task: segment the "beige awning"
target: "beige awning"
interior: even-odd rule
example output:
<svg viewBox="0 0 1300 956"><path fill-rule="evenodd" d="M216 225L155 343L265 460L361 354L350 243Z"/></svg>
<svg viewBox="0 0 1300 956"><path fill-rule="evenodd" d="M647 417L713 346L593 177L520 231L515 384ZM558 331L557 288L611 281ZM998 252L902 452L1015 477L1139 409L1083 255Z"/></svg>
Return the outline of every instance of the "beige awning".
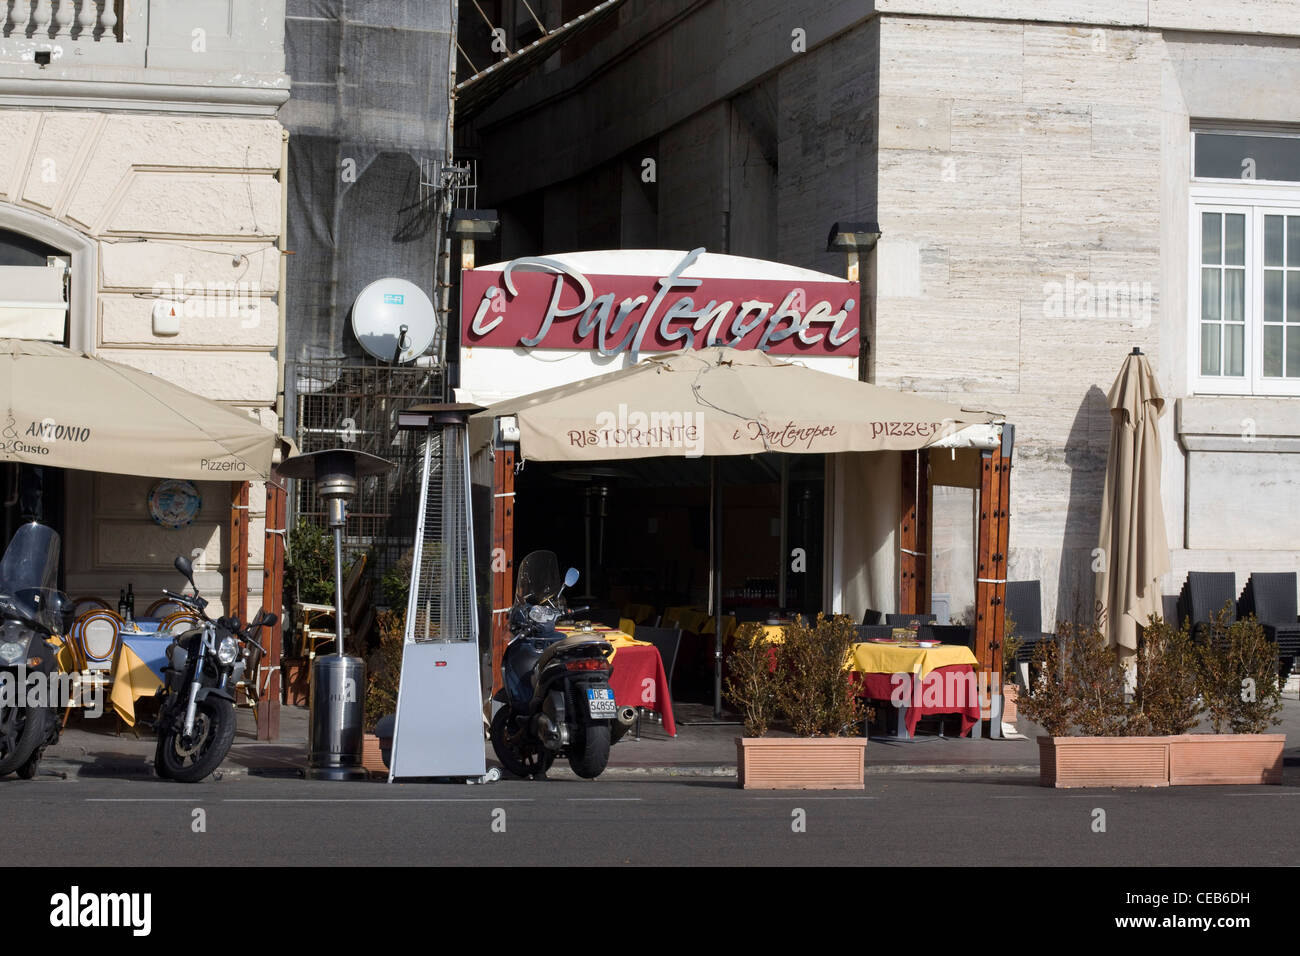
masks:
<svg viewBox="0 0 1300 956"><path fill-rule="evenodd" d="M1164 411L1164 399L1147 359L1139 353L1129 354L1108 395L1111 418L1111 436L1103 496L1099 541L1101 568L1095 579L1096 598L1105 615L1105 628L1110 644L1131 655L1137 649L1137 629L1150 615L1162 613L1159 578L1169 570L1170 564L1160 487L1161 465L1158 420Z"/></svg>
<svg viewBox="0 0 1300 956"><path fill-rule="evenodd" d="M817 371L755 351L712 348L646 359L630 368L494 404L474 417L472 437L476 448L488 437L486 427L494 418L512 416L519 422L521 456L537 460L602 460L650 457L753 454L768 451L812 454L915 449L937 445L962 445L961 432L969 426L987 426L1002 420L1000 416Z"/></svg>
<svg viewBox="0 0 1300 956"><path fill-rule="evenodd" d="M46 343L3 338L0 342L0 400L7 405L0 419L0 460L107 473L200 480L257 480L269 475L277 436L245 414L199 396L146 372Z"/></svg>

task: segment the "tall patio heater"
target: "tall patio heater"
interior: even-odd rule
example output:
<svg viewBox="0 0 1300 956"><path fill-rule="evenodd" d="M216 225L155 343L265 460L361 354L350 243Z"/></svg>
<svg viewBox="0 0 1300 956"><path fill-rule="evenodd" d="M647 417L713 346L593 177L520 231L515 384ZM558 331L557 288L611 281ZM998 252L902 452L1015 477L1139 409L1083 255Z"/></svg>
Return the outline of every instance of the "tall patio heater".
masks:
<svg viewBox="0 0 1300 956"><path fill-rule="evenodd" d="M474 562L468 430L468 417L482 407L470 404L420 405L399 414L399 428L423 432L422 473L389 779L420 777L483 778L486 770L478 636L479 632Z"/></svg>
<svg viewBox="0 0 1300 956"><path fill-rule="evenodd" d="M367 777L361 758L364 708L365 665L361 659L344 655L344 605L342 559L342 533L346 521L348 500L356 493L359 478L379 473L392 468L394 464L378 457L354 450L337 448L296 456L283 463L279 470L284 477L316 480L318 494L327 504L329 525L334 534L336 654L316 656L311 675L308 776L315 779L342 780L363 780Z"/></svg>

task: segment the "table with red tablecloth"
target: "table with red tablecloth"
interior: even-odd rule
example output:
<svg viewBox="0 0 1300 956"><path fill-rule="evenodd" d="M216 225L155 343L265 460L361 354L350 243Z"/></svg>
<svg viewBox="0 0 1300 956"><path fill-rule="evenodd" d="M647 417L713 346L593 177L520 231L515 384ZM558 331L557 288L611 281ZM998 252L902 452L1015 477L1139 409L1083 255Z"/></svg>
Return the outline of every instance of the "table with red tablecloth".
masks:
<svg viewBox="0 0 1300 956"><path fill-rule="evenodd" d="M609 681L617 705L637 707L660 714L665 732L670 736L676 735L669 683L659 651L653 644L636 640L621 631L606 627L593 627L591 632L613 645L612 669ZM573 628L556 628L560 632L573 633Z"/></svg>
<svg viewBox="0 0 1300 956"><path fill-rule="evenodd" d="M862 686L862 696L881 701L896 701L902 698L904 709L902 719L908 735L914 735L919 721L924 717L942 714L959 714L961 719L961 736L968 736L972 728L980 719L981 710L974 680L975 672L971 665L958 664L935 668L920 679L911 674L853 673L853 679Z"/></svg>

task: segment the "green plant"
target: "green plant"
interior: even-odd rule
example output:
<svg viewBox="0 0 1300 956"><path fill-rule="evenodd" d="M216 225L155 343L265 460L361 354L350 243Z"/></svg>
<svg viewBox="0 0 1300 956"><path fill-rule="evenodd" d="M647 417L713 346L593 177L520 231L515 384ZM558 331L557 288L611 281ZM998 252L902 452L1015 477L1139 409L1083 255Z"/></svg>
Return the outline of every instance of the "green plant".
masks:
<svg viewBox="0 0 1300 956"><path fill-rule="evenodd" d="M833 737L852 734L854 726L863 719L863 706L848 678L845 667L852 645L857 641L857 632L851 619L839 616L829 618L819 614L815 623L810 625L801 620L783 629L784 641L777 646L777 671L779 675L776 692L779 708L797 735Z"/></svg>
<svg viewBox="0 0 1300 956"><path fill-rule="evenodd" d="M1125 700L1123 676L1115 650L1107 645L1103 633L1094 625L1083 629L1063 622L1055 640L1045 638L1036 642L1032 667L1034 678L1033 695L1020 698L1018 704L1021 713L1044 728L1050 736L1065 736L1073 729L1086 736L1123 736L1132 734L1140 724L1132 719L1137 707Z"/></svg>
<svg viewBox="0 0 1300 956"><path fill-rule="evenodd" d="M726 685L728 700L741 712L746 736L760 737L765 735L776 712L777 702L776 692L777 678L774 669L775 651L765 638L762 628L757 623L747 623L740 626L736 633L731 654L728 659L729 675Z"/></svg>
<svg viewBox="0 0 1300 956"><path fill-rule="evenodd" d="M1002 645L1002 681L1004 686L1011 686L1017 681L1017 654L1024 642L1017 633L1016 622L1008 611L1005 615L1005 627Z"/></svg>
<svg viewBox="0 0 1300 956"><path fill-rule="evenodd" d="M1207 639L1197 648L1200 667L1200 686L1211 723L1216 733L1260 733L1279 722L1277 716L1282 708L1279 689L1276 645L1268 641L1261 625L1252 616L1228 624L1226 607L1211 622Z"/></svg>
<svg viewBox="0 0 1300 956"><path fill-rule="evenodd" d="M376 724L385 715L396 711L403 650L405 613L396 611L381 611L377 616L377 625L380 636L379 643L367 662L367 679L364 703L364 730L372 733Z"/></svg>
<svg viewBox="0 0 1300 956"><path fill-rule="evenodd" d="M291 530L285 560L285 584L299 603L330 604L334 602L333 539L319 526L307 520L300 520L296 527Z"/></svg>
<svg viewBox="0 0 1300 956"><path fill-rule="evenodd" d="M1151 617L1143 628L1137 656L1137 673L1136 710L1132 717L1135 734L1154 736L1183 734L1195 727L1205 709L1199 694L1197 653L1186 624L1181 628L1176 628L1157 615Z"/></svg>
<svg viewBox="0 0 1300 956"><path fill-rule="evenodd" d="M408 549L399 560L392 565L381 577L381 589L385 600L392 609L404 612L408 605L409 592L413 561L413 549Z"/></svg>

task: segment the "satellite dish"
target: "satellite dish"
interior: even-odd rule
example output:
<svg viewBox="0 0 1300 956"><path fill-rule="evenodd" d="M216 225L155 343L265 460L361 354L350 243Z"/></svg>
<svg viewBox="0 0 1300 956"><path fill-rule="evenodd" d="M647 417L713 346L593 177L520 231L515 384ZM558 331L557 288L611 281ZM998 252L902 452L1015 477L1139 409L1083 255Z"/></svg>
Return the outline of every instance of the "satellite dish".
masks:
<svg viewBox="0 0 1300 956"><path fill-rule="evenodd" d="M354 334L363 349L372 356L386 362L407 363L422 355L432 344L437 328L437 318L434 308L427 295L414 283L398 278L384 278L368 284L356 298L352 310L352 325Z"/></svg>

